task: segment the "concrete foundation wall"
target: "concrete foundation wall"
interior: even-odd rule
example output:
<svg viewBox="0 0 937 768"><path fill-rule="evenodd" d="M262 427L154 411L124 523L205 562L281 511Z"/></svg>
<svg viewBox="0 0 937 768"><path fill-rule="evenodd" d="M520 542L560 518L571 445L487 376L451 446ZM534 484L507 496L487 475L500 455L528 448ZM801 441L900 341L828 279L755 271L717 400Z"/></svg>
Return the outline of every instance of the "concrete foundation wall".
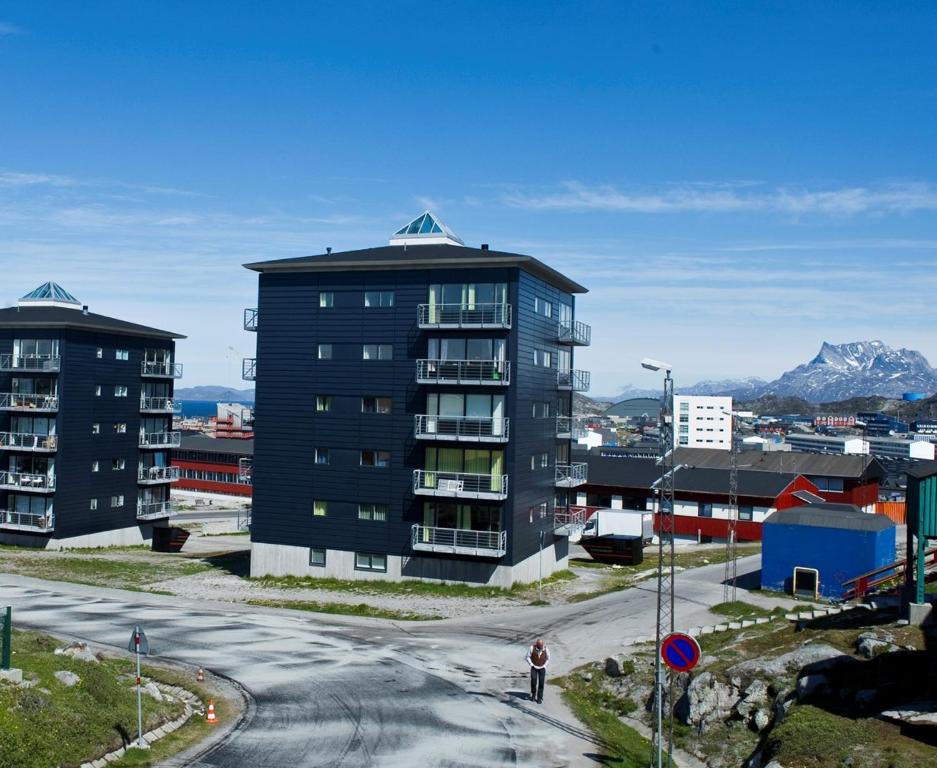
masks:
<svg viewBox="0 0 937 768"><path fill-rule="evenodd" d="M71 549L147 545L152 541L152 525L142 525L65 538L53 539L46 536L0 531L0 544L7 544L27 547L47 549Z"/></svg>

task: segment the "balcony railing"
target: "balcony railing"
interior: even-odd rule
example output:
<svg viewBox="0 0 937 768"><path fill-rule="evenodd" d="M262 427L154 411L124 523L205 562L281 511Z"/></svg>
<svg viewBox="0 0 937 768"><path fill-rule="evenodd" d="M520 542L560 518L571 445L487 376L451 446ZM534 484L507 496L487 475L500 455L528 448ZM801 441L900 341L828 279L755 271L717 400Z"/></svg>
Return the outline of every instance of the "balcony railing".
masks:
<svg viewBox="0 0 937 768"><path fill-rule="evenodd" d="M238 482L243 483L250 484L252 479L252 457L243 457L238 459Z"/></svg>
<svg viewBox="0 0 937 768"><path fill-rule="evenodd" d="M493 442L500 443L507 442L509 438L509 419L498 417L463 417L432 415L415 415L415 437L419 439L432 440L446 440L472 442Z"/></svg>
<svg viewBox="0 0 937 768"><path fill-rule="evenodd" d="M561 390L568 390L580 392L588 391L590 387L591 377L591 373L587 371L577 370L561 370L557 371L557 388Z"/></svg>
<svg viewBox="0 0 937 768"><path fill-rule="evenodd" d="M13 370L27 372L59 372L61 361L59 355L21 355L5 354L0 356L0 370Z"/></svg>
<svg viewBox="0 0 937 768"><path fill-rule="evenodd" d="M511 365L509 361L419 359L417 363L417 382L425 384L480 385L506 386L510 384L510 375Z"/></svg>
<svg viewBox="0 0 937 768"><path fill-rule="evenodd" d="M32 433L0 432L0 450L24 451L50 453L57 450L57 435L52 435Z"/></svg>
<svg viewBox="0 0 937 768"><path fill-rule="evenodd" d="M11 490L28 491L43 493L49 493L54 492L56 482L54 474L39 474L9 471L0 471L0 488Z"/></svg>
<svg viewBox="0 0 937 768"><path fill-rule="evenodd" d="M156 432L154 433L140 433L138 447L152 449L180 447L181 443L181 432Z"/></svg>
<svg viewBox="0 0 937 768"><path fill-rule="evenodd" d="M257 332L258 327L259 312L257 308L247 308L244 310L243 327L245 331Z"/></svg>
<svg viewBox="0 0 937 768"><path fill-rule="evenodd" d="M588 466L586 462L578 462L569 464L555 464L555 483L557 487L571 488L585 484L587 482Z"/></svg>
<svg viewBox="0 0 937 768"><path fill-rule="evenodd" d="M138 482L141 484L156 484L177 481L180 477L180 468L177 466L153 466L138 468Z"/></svg>
<svg viewBox="0 0 937 768"><path fill-rule="evenodd" d="M497 328L510 329L512 320L512 308L510 304L490 303L447 303L443 304L419 304L418 309L418 327L425 329L454 328Z"/></svg>
<svg viewBox="0 0 937 768"><path fill-rule="evenodd" d="M572 435L572 428L573 418L570 416L556 416L556 437L562 439L569 439Z"/></svg>
<svg viewBox="0 0 937 768"><path fill-rule="evenodd" d="M411 531L411 548L416 551L423 551L466 555L482 557L503 557L507 551L507 542L506 531L478 531L413 525Z"/></svg>
<svg viewBox="0 0 937 768"><path fill-rule="evenodd" d="M143 413L181 413L181 403L175 402L172 398L164 397L151 397L141 396L140 411Z"/></svg>
<svg viewBox="0 0 937 768"><path fill-rule="evenodd" d="M248 381L256 381L256 358L246 358L242 360L242 379Z"/></svg>
<svg viewBox="0 0 937 768"><path fill-rule="evenodd" d="M183 373L183 365L178 363L164 362L155 362L145 361L141 363L141 376L150 377L171 378L178 379L182 377Z"/></svg>
<svg viewBox="0 0 937 768"><path fill-rule="evenodd" d="M149 520L169 517L173 515L174 511L169 500L157 502L146 502L138 501L136 516L137 520Z"/></svg>
<svg viewBox="0 0 937 768"><path fill-rule="evenodd" d="M573 346L587 346L591 344L591 326L585 323L578 321L560 321L558 325L558 330L557 339L558 343Z"/></svg>
<svg viewBox="0 0 937 768"><path fill-rule="evenodd" d="M501 500L507 498L508 484L508 475L480 474L423 470L414 470L413 479L413 492L417 495L480 499Z"/></svg>
<svg viewBox="0 0 937 768"><path fill-rule="evenodd" d="M0 410L56 412L59 406L58 397L53 395L10 393L0 393Z"/></svg>
<svg viewBox="0 0 937 768"><path fill-rule="evenodd" d="M38 532L42 533L54 531L54 514L50 512L46 514L25 513L14 510L2 510L0 514L0 529Z"/></svg>
<svg viewBox="0 0 937 768"><path fill-rule="evenodd" d="M577 506L568 508L556 507L554 514L554 533L563 536L573 536L582 531L589 513L586 507Z"/></svg>

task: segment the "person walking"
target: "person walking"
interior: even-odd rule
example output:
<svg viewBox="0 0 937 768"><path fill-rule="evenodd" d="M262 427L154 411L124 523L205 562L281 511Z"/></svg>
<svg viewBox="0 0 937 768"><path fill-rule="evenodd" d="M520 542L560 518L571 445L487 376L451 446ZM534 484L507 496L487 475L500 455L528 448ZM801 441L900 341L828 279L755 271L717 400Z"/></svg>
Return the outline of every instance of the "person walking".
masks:
<svg viewBox="0 0 937 768"><path fill-rule="evenodd" d="M529 648L526 655L526 661L530 668L530 678L531 692L530 699L542 704L545 680L545 672L550 658L549 651L542 638L538 638Z"/></svg>

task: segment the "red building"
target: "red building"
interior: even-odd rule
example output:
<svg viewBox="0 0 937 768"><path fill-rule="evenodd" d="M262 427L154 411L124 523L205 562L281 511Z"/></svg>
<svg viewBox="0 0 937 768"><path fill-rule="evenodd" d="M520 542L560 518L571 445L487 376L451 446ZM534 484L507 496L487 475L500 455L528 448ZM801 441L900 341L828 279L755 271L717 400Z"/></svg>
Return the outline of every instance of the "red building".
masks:
<svg viewBox="0 0 937 768"><path fill-rule="evenodd" d="M180 469L180 478L174 485L174 489L206 492L248 497L252 495L250 472L253 454L253 440L224 438L215 438L201 434L184 434L181 439L181 447L173 452L171 463Z"/></svg>

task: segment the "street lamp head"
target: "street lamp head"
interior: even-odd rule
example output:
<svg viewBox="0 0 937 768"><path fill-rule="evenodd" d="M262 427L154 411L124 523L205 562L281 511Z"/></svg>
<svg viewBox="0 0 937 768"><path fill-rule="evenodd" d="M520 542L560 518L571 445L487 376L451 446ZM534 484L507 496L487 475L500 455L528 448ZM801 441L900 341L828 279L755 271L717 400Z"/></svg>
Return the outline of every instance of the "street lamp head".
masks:
<svg viewBox="0 0 937 768"><path fill-rule="evenodd" d="M640 365L647 370L656 371L664 370L668 372L672 370L671 364L650 358L643 358Z"/></svg>

